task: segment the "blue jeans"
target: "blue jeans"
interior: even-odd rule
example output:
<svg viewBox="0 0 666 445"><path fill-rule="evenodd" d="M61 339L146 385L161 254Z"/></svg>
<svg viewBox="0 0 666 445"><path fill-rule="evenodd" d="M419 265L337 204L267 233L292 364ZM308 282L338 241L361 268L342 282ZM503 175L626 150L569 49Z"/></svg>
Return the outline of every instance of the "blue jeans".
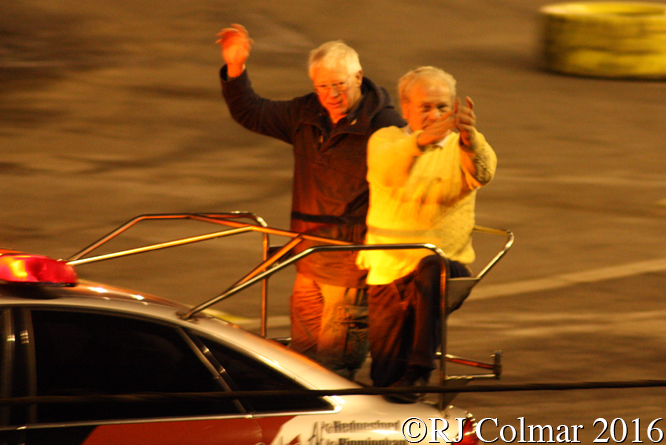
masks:
<svg viewBox="0 0 666 445"><path fill-rule="evenodd" d="M352 379L363 364L369 352L368 333L368 309L365 289L347 288L319 283L301 274L297 274L290 303L291 309L291 348L315 360L327 368L345 377Z"/></svg>

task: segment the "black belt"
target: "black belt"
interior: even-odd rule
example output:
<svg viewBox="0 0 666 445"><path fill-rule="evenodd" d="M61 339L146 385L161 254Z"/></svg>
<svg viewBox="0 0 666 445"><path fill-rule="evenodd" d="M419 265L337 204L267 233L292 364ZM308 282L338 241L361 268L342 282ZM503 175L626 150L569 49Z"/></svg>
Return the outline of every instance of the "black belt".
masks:
<svg viewBox="0 0 666 445"><path fill-rule="evenodd" d="M328 215L311 215L293 211L291 215L292 220L297 220L307 222L330 224L338 225L361 224L365 224L365 216L340 216L340 217Z"/></svg>

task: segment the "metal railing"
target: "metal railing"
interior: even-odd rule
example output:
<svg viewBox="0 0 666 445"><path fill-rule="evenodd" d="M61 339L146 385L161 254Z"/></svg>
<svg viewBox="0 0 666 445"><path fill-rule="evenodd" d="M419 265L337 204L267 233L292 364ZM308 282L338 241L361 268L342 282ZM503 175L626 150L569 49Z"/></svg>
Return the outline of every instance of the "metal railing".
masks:
<svg viewBox="0 0 666 445"><path fill-rule="evenodd" d="M263 219L250 212L228 212L230 213L180 214L152 214L135 217L66 260L71 265L81 265L231 236L251 232L262 233L262 262L224 291L179 315L186 320L191 319L198 313L236 294L257 283L262 281L261 316L261 335L265 337L267 332L268 278L307 256L321 252L340 251L428 249L441 257L446 269L446 277L450 276L445 253L432 244L403 244L357 245L344 241L268 227ZM447 325L448 317L469 295L474 286L490 271L512 246L514 237L511 231L478 226L474 226L474 232L507 237L503 246L476 276L464 278L446 278L443 298L441 350L440 354L439 381L440 387L452 381L464 382L476 379L499 378L501 374L501 352L493 353L493 363L486 363L446 354L448 330ZM148 220L191 220L225 226L229 229L152 244L141 247L95 256L86 257L96 249L125 232L140 222ZM446 369L447 362L469 366L491 372L458 376L448 376ZM312 241L323 244L308 248L297 254L291 254L292 249L303 241ZM275 247L270 245L270 234L290 239L284 245ZM440 408L444 408L448 401L445 393L440 398ZM250 219L253 223L240 222L240 219Z"/></svg>

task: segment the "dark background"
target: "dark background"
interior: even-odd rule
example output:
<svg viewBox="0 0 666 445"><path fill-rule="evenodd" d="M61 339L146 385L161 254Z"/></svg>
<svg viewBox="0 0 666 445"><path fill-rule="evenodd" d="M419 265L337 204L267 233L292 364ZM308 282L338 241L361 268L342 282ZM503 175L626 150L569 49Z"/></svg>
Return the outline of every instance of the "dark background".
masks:
<svg viewBox="0 0 666 445"><path fill-rule="evenodd" d="M500 162L495 180L478 194L478 224L513 230L517 243L450 321L449 352L485 360L496 348L505 351L505 383L661 379L666 369L666 286L666 187L665 164L666 82L595 79L560 75L543 70L540 59L540 1L436 0L416 2L399 0L332 2L296 0L292 2L147 0L2 0L0 23L0 246L66 258L137 214L251 210L275 227L288 228L292 159L289 145L249 133L232 121L219 93L218 71L222 63L214 34L231 23L245 24L256 43L247 66L257 91L270 98L287 99L311 90L305 67L309 50L328 40L343 39L359 52L365 74L394 93L398 77L418 65L437 65L457 77L459 93L474 98L479 127L496 151ZM258 260L259 237L246 236L79 268L81 276L163 295L193 304L221 292ZM455 403L475 413L477 418L497 417L500 424L517 424L520 416L529 424L584 424L583 443L591 443L602 427L592 427L596 417L621 418L633 429L632 419L641 418L642 441L649 422L664 415L665 389L625 389L460 395ZM111 247L124 248L198 232L199 224L150 224L136 228ZM214 308L242 318L233 318L254 328L260 310L256 288ZM285 332L290 275L272 280L270 313L273 332ZM479 266L502 240L478 239Z"/></svg>

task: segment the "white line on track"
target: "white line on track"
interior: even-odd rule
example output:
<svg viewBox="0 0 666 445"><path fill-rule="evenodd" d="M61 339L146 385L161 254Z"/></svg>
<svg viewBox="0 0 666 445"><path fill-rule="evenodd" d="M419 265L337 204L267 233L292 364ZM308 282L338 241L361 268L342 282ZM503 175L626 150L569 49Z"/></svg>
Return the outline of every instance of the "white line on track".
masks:
<svg viewBox="0 0 666 445"><path fill-rule="evenodd" d="M666 186L666 181L663 176L651 175L623 177L613 175L607 176L574 176L568 175L546 176L529 176L517 171L503 171L501 178L502 181L508 181L534 183L550 183L576 185L574 184L617 187L656 188L662 188Z"/></svg>
<svg viewBox="0 0 666 445"><path fill-rule="evenodd" d="M666 271L666 258L652 260L625 264L621 265L578 272L537 279L507 283L482 286L474 290L470 298L477 300L495 298L512 295L549 290L571 286L582 283L589 283L634 276L645 273Z"/></svg>

